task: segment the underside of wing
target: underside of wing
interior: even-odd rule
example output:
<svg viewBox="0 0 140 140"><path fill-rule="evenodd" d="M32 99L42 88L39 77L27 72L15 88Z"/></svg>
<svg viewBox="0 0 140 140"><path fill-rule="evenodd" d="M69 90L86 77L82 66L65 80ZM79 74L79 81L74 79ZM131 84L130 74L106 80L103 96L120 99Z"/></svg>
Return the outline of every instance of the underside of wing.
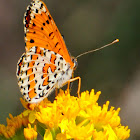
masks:
<svg viewBox="0 0 140 140"><path fill-rule="evenodd" d="M17 71L18 83L19 87L24 99L30 103L35 103L40 101L49 95L61 80L63 83L63 81L62 77L69 67L68 63L63 59L61 55L57 54L50 50L38 47L32 47L30 50L22 55L18 63Z"/></svg>

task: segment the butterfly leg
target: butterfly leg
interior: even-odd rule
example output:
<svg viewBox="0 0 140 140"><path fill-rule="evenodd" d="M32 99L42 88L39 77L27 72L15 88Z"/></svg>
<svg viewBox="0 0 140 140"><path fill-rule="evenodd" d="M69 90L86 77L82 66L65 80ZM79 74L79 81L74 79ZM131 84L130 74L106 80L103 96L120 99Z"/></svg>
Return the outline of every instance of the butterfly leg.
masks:
<svg viewBox="0 0 140 140"><path fill-rule="evenodd" d="M56 88L55 91L55 98L58 94L58 88Z"/></svg>
<svg viewBox="0 0 140 140"><path fill-rule="evenodd" d="M78 80L78 90L77 91L78 97L80 97L80 93L81 83L81 78L80 77L77 77L73 78L69 80L68 79L68 84L67 88L69 91L70 83L77 80Z"/></svg>

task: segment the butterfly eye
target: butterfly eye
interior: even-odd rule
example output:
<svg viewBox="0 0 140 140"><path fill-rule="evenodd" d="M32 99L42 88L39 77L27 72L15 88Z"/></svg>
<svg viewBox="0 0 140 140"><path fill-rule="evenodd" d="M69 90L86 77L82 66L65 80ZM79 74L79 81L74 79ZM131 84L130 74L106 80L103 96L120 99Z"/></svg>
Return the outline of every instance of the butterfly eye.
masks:
<svg viewBox="0 0 140 140"><path fill-rule="evenodd" d="M77 59L73 57L72 60L72 61L74 64L74 70L77 68L78 64Z"/></svg>

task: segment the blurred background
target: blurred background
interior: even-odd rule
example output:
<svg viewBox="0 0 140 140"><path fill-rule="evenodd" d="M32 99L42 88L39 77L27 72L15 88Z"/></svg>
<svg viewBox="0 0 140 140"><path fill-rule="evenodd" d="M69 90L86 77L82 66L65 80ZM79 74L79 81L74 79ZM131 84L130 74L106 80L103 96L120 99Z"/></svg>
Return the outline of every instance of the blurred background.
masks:
<svg viewBox="0 0 140 140"><path fill-rule="evenodd" d="M82 84L81 91L90 90L93 88L97 91L101 90L102 94L100 95L99 102L101 106L108 100L110 101L110 106L114 106L116 110L119 106L121 109L120 114L121 118L121 122L124 126L128 125L131 130L131 135L130 140L140 140L140 65L140 36L138 31L140 31L140 11L139 13L140 4L140 0L99 0L44 0L61 33L64 37L68 49L73 56L77 56L79 54L92 49L98 48L113 41L114 39L119 38L120 42L100 51L86 55L78 59L78 66L74 74L82 78ZM21 55L25 50L24 41L23 22L22 24L23 15L30 0L1 0L0 9L0 123L6 124L6 119L9 113L16 115L20 114L23 110L23 108L19 100L21 96L17 83L16 74L16 68L17 62ZM77 92L77 82L73 82L72 94Z"/></svg>

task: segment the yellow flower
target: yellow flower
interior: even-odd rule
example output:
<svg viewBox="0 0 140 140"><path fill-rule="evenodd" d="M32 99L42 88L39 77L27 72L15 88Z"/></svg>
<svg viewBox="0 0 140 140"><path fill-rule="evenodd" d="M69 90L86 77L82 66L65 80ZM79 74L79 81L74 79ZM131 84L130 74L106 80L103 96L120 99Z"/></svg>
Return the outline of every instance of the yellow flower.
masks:
<svg viewBox="0 0 140 140"><path fill-rule="evenodd" d="M37 138L36 125L35 125L33 129L29 123L27 128L24 128L24 135L26 140L33 140Z"/></svg>
<svg viewBox="0 0 140 140"><path fill-rule="evenodd" d="M46 129L44 137L44 140L53 140L53 137L51 131L48 129Z"/></svg>
<svg viewBox="0 0 140 140"><path fill-rule="evenodd" d="M27 126L28 122L28 118L23 116L23 114L17 115L19 116L13 117L10 113L9 115L10 119L8 117L7 119L7 126L5 126L1 124L0 125L0 135L3 136L8 139L8 138L12 138L15 134L17 130L21 128L23 125L24 127Z"/></svg>
<svg viewBox="0 0 140 140"><path fill-rule="evenodd" d="M66 134L59 133L58 135L57 133L56 140L66 140Z"/></svg>
<svg viewBox="0 0 140 140"><path fill-rule="evenodd" d="M108 138L108 140L118 140L118 139L112 127L108 124L109 125L104 126L104 130L105 134Z"/></svg>
<svg viewBox="0 0 140 140"><path fill-rule="evenodd" d="M130 128L129 130L127 125L125 128L125 126L121 126L121 125L117 127L116 126L115 130L114 130L119 139L124 140L129 138L130 136Z"/></svg>
<svg viewBox="0 0 140 140"><path fill-rule="evenodd" d="M26 110L21 113L17 118L10 115L10 119L7 119L7 126L0 125L0 136L3 136L7 138L12 138L15 134L22 126L24 127L29 123L28 128L24 128L24 133L25 139L34 139L37 137L37 133L41 134L44 140L55 140L53 139L62 140L72 139L79 140L125 140L129 138L130 134L130 129L121 125L121 120L119 116L120 107L116 110L112 106L109 110L109 100L103 106L99 106L97 102L101 92L94 93L94 89L89 93L88 91L82 92L80 97L75 97L70 95L69 90L65 91L61 90L55 99L53 103L45 99L40 103L36 104L29 104L23 101L22 102ZM37 125L33 128L31 128L31 125ZM35 131L37 126L37 132ZM14 118L16 118L17 122ZM23 125L25 123L26 125Z"/></svg>
<svg viewBox="0 0 140 140"><path fill-rule="evenodd" d="M81 95L80 99L78 100L78 104L79 104L81 109L83 110L87 108L93 106L91 105L96 105L97 103L97 101L101 93L99 90L95 95L94 90L93 88L90 93L89 95L89 91L82 92Z"/></svg>
<svg viewBox="0 0 140 140"><path fill-rule="evenodd" d="M99 106L97 102L95 101L97 101L100 94L100 92L97 92L96 96L94 93L94 90L92 90L90 94L90 96L88 92L87 92L83 94L81 94L81 96L82 100L79 99L78 101L80 102L80 107L81 105L83 109L80 111L79 115L84 117L88 119L93 123L94 123L95 128L99 130L103 128L103 126L109 124L113 127L115 127L119 125L120 123L120 117L118 116L120 109L119 107L117 110L114 110L114 107L111 107L109 111L108 109L109 103L109 101L105 102L107 103L102 106L104 107ZM83 105L86 100L86 106ZM88 103L88 98L89 99L89 101ZM94 99L92 100L91 101L90 99ZM86 93L86 97L85 95Z"/></svg>
<svg viewBox="0 0 140 140"><path fill-rule="evenodd" d="M82 124L79 124L77 125L75 120L74 119L72 120L67 123L67 127L66 134L67 139L69 139L73 138L77 140L86 140L84 139L89 140L91 140L93 132L94 132L94 127L92 123L88 123L88 124L84 126L82 122Z"/></svg>
<svg viewBox="0 0 140 140"><path fill-rule="evenodd" d="M95 131L93 137L94 140L108 140L108 134L107 136L105 131ZM111 139L114 140L116 139Z"/></svg>
<svg viewBox="0 0 140 140"><path fill-rule="evenodd" d="M63 117L68 118L66 119L74 118L76 117L80 110L79 105L77 101L78 98L70 95L69 90L65 91L65 92L62 90L60 90L60 92L56 98L57 102L57 106L59 110L63 115Z"/></svg>
<svg viewBox="0 0 140 140"><path fill-rule="evenodd" d="M63 115L61 113L59 109L57 109L57 104L55 100L53 104L49 104L49 106L45 107L39 106L39 110L40 111L36 112L36 119L41 123L45 124L46 126L46 128L51 128L49 129L53 128L57 128L58 127L58 123L62 120Z"/></svg>

